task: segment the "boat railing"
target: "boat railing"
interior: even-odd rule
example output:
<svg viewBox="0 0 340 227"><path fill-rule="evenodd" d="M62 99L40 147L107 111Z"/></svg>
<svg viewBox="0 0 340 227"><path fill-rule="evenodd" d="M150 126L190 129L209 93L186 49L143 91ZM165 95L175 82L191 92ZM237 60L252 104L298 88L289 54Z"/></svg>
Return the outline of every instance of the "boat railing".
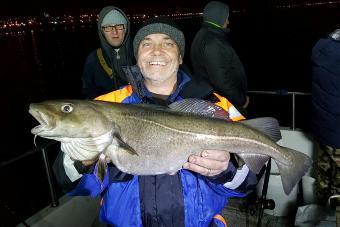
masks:
<svg viewBox="0 0 340 227"><path fill-rule="evenodd" d="M50 140L48 141L43 143L43 144L29 150L24 153L6 161L0 162L0 169L6 167L24 159L30 156L38 153L41 152L44 165L44 168L46 173L50 197L51 197L51 206L53 207L57 207L59 203L58 204L58 199L56 195L56 192L54 187L52 173L49 162L47 153L47 149L54 145L58 143L57 141Z"/></svg>
<svg viewBox="0 0 340 227"><path fill-rule="evenodd" d="M294 130L296 129L296 97L299 96L310 96L311 94L312 93L305 92L289 91L285 90L267 91L250 90L248 93L249 94L271 95L280 96L291 96L291 119L291 129Z"/></svg>

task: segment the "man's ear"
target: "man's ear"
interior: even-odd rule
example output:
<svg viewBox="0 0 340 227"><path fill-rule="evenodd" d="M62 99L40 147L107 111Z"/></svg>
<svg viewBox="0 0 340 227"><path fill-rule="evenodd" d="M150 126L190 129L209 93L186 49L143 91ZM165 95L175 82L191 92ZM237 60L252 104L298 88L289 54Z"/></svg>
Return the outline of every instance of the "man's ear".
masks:
<svg viewBox="0 0 340 227"><path fill-rule="evenodd" d="M183 63L183 59L180 53L179 58L179 64L181 65Z"/></svg>

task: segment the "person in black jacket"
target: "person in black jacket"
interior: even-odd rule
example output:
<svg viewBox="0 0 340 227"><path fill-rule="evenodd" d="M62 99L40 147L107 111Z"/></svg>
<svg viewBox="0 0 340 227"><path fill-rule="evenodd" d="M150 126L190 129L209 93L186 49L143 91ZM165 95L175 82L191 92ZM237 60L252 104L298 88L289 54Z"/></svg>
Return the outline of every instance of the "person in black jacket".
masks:
<svg viewBox="0 0 340 227"><path fill-rule="evenodd" d="M128 19L124 12L118 8L113 6L107 6L100 11L97 25L98 27L98 33L101 45L101 48L95 50L90 53L86 60L83 72L82 81L83 86L82 91L84 98L91 99L100 95L119 88L120 86L128 84L128 81L123 71L122 67L133 65L135 62L132 49L132 44L130 38L130 24Z"/></svg>
<svg viewBox="0 0 340 227"><path fill-rule="evenodd" d="M200 79L206 80L218 93L227 98L241 111L248 106L249 99L247 95L247 80L244 68L237 54L230 44L227 39L227 27L229 23L229 9L226 4L216 1L210 1L205 7L203 13L203 25L194 38L191 48L191 61L194 74L193 77Z"/></svg>
<svg viewBox="0 0 340 227"><path fill-rule="evenodd" d="M319 204L324 205L328 202L329 197L338 197L337 204L340 204L340 126L340 40L340 29L337 29L327 37L320 39L315 45L312 52L312 108L312 125L313 133L320 145L318 151L316 185L316 195Z"/></svg>

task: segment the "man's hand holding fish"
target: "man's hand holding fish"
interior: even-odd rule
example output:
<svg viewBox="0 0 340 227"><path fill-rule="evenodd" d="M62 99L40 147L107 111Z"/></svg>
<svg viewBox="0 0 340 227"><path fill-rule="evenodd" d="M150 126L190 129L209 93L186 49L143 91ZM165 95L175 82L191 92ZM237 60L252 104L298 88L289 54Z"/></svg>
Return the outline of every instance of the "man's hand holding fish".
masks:
<svg viewBox="0 0 340 227"><path fill-rule="evenodd" d="M229 162L230 158L230 154L229 152L212 150L205 150L199 155L193 155L189 156L188 161L183 166L183 168L196 172L202 175L209 176L213 176L218 175L227 169Z"/></svg>

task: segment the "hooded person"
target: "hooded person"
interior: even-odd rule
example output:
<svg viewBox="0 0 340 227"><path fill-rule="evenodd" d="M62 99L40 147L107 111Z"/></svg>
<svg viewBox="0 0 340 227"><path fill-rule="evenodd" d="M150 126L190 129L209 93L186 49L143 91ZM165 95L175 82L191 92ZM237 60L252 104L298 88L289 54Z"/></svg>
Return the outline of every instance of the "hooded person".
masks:
<svg viewBox="0 0 340 227"><path fill-rule="evenodd" d="M87 58L84 66L82 78L82 89L83 97L87 99L92 99L98 96L117 89L122 86L128 84L128 80L123 72L123 68L133 65L135 62L133 54L132 43L130 39L130 24L128 19L124 12L118 8L113 6L107 6L100 11L97 25L98 29L98 34L101 46L102 47L92 51ZM53 168L58 183L64 191L67 191L74 187L77 183L76 179L80 178L81 174L89 170L79 161L73 161L68 156L64 156L63 152L60 151L54 163ZM64 168L59 168L59 166L65 164L67 171L65 172Z"/></svg>
<svg viewBox="0 0 340 227"><path fill-rule="evenodd" d="M97 25L99 38L101 47L91 52L87 58L84 67L82 78L83 87L82 88L83 97L90 99L94 98L100 95L116 89L128 83L122 67L133 65L135 61L133 56L132 45L130 38L130 23L123 11L116 7L112 6L107 6L100 11Z"/></svg>
<svg viewBox="0 0 340 227"><path fill-rule="evenodd" d="M229 7L224 3L216 1L210 1L205 7L203 11L203 23L201 28L196 35L193 40L190 52L191 63L193 70L193 77L199 80L204 80L209 83L211 87L223 96L227 98L236 106L238 110L244 113L244 109L247 107L249 100L247 94L247 77L243 66L236 52L228 41L227 33L229 21Z"/></svg>

